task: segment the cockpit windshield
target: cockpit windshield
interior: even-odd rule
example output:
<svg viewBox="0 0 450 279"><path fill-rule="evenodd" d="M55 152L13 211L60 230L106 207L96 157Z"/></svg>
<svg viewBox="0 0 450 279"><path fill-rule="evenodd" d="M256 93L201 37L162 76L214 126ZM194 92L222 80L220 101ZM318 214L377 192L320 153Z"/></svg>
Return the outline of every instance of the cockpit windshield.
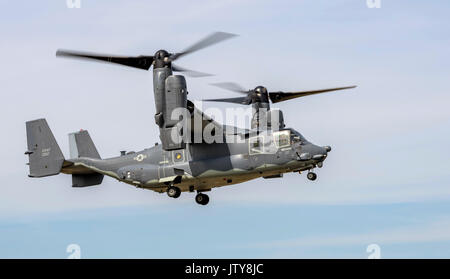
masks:
<svg viewBox="0 0 450 279"><path fill-rule="evenodd" d="M291 128L292 129L288 129L291 131L291 139L293 143L296 142L300 142L305 143L309 142L305 139L307 138L304 138L302 134L301 134L297 131Z"/></svg>

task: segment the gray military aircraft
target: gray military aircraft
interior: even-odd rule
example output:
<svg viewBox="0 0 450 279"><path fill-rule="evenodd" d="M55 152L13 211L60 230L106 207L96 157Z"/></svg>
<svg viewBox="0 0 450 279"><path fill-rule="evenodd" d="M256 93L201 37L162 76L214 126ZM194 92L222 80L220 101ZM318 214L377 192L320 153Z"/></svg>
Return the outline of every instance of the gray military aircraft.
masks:
<svg viewBox="0 0 450 279"><path fill-rule="evenodd" d="M178 198L182 192L197 192L195 199L198 204L207 205L210 199L205 193L213 188L236 184L258 178L281 178L284 173L308 171L307 176L308 180L315 180L317 176L312 170L316 167L322 167L323 162L331 150L329 146L319 146L310 142L294 129L285 127L282 111L270 108L270 102L275 103L295 98L332 91L354 88L355 86L298 92L268 92L265 87L259 86L251 90L245 90L233 83L220 83L215 85L243 94L243 96L234 98L206 100L252 105L251 129L243 129L221 124L203 113L187 97L187 89L185 77L181 75L173 75L174 70L190 76L205 76L206 74L190 70L174 65L173 61L190 53L235 36L228 33L216 32L179 53L170 53L164 50L159 50L152 56L116 56L64 50L58 50L56 56L63 57L87 59L119 64L148 71L153 65L153 85L155 104L155 121L159 128L161 144L138 152L121 152L120 156L106 159L101 158L88 132L84 130L69 134L70 159L65 158L44 118L26 122L27 140L28 150L24 153L29 156L29 177L44 177L62 173L72 175L72 187L85 187L101 184L105 175L140 188L148 189L161 193L167 193L169 197ZM187 112L181 117L172 117L177 108ZM205 135L211 135L215 140L211 142Z"/></svg>

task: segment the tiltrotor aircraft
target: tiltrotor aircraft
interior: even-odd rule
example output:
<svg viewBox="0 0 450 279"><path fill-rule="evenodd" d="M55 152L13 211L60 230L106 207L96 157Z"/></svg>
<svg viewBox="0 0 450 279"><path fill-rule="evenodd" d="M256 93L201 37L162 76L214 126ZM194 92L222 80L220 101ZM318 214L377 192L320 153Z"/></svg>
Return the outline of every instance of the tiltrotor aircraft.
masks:
<svg viewBox="0 0 450 279"><path fill-rule="evenodd" d="M138 152L121 152L121 156L105 159L101 158L88 132L84 130L69 134L70 159L66 159L60 149L45 119L39 119L26 122L27 139L30 177L43 177L63 173L72 175L72 187L83 187L101 184L104 174L131 185L163 193L167 193L169 197L178 198L182 192L197 192L195 199L198 204L205 205L209 202L209 197L204 193L216 187L236 184L261 177L266 178L281 178L284 173L308 171L307 178L315 181L316 175L311 169L321 167L332 147L327 146L318 146L310 142L294 129L285 127L282 111L270 108L270 102L275 103L299 97L331 91L351 88L355 86L300 92L268 92L265 87L259 86L251 90L245 90L233 83L220 83L215 85L241 93L243 96L234 98L206 100L252 105L251 129L244 129L221 124L201 112L187 97L187 87L185 77L181 75L173 75L174 70L192 76L202 76L206 74L193 71L174 65L173 61L190 53L235 36L228 33L216 32L179 53L170 53L164 50L159 50L152 56L115 56L73 51L58 50L56 56L96 60L147 70L153 65L153 85L155 105L155 121L159 128L161 144ZM172 117L177 108L187 112L181 117ZM219 140L211 141L206 139L205 133Z"/></svg>

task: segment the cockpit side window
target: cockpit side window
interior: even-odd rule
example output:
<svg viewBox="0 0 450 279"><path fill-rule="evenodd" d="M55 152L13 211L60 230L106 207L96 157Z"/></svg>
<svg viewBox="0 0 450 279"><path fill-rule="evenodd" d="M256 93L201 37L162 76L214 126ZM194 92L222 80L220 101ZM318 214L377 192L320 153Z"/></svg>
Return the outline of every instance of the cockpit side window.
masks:
<svg viewBox="0 0 450 279"><path fill-rule="evenodd" d="M275 145L279 148L286 147L291 145L291 134L289 130L285 130L283 131L276 132L273 134Z"/></svg>

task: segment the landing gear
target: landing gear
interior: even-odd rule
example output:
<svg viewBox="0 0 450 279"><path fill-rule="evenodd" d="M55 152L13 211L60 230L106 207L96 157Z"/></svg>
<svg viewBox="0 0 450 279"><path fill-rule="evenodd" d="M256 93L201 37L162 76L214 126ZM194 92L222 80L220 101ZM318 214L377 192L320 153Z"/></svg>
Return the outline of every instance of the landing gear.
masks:
<svg viewBox="0 0 450 279"><path fill-rule="evenodd" d="M208 195L200 193L196 195L195 199L198 204L203 205L207 205L209 201L209 199Z"/></svg>
<svg viewBox="0 0 450 279"><path fill-rule="evenodd" d="M307 178L312 181L316 180L317 176L314 172L308 172L307 174Z"/></svg>
<svg viewBox="0 0 450 279"><path fill-rule="evenodd" d="M173 198L177 198L181 195L181 191L180 188L174 186L170 186L167 190L167 192L168 196Z"/></svg>

